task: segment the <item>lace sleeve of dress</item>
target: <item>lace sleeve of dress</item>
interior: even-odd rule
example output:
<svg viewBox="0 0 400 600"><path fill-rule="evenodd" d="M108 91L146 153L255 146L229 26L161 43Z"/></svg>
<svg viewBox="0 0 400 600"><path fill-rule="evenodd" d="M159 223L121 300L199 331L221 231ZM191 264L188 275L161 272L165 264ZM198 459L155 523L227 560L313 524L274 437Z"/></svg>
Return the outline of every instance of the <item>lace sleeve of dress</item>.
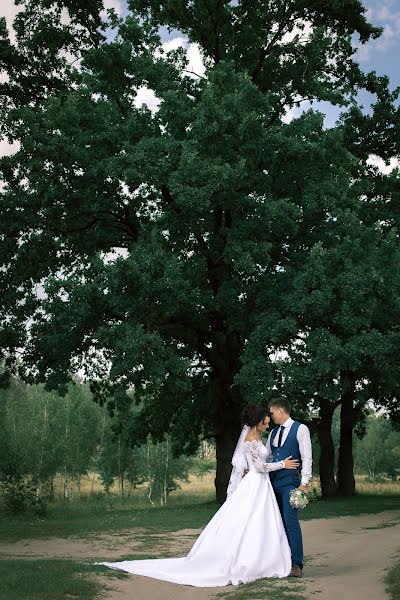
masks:
<svg viewBox="0 0 400 600"><path fill-rule="evenodd" d="M262 460L259 453L259 443L256 439L252 441L247 443L249 446L250 453L252 461L255 467L258 472L264 472L264 473L282 469L286 467L284 461L272 462L267 463Z"/></svg>

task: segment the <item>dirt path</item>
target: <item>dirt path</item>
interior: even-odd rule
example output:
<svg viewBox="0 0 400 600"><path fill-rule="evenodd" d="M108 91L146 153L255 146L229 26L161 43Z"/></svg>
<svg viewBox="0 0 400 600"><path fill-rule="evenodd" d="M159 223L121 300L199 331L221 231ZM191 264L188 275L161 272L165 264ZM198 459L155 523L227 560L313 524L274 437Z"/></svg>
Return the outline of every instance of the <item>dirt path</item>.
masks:
<svg viewBox="0 0 400 600"><path fill-rule="evenodd" d="M352 598L350 600L375 600L387 598L382 578L395 559L400 557L400 511L386 512L375 515L365 515L357 517L344 517L332 519L308 521L303 526L307 555L309 559L305 568L306 596L327 600Z"/></svg>
<svg viewBox="0 0 400 600"><path fill-rule="evenodd" d="M304 584L306 597L324 600L342 599L361 600L383 600L386 596L382 579L385 571L400 554L400 511L387 511L379 514L306 521L302 526L305 543L306 557ZM28 540L0 545L0 557L43 558L65 557L86 560L111 560L123 555L158 554L168 552L182 556L189 550L200 530L184 530L161 535L146 535L144 530L128 530L116 534L92 537L87 540L71 539ZM191 600L208 600L218 592L233 591L232 587L203 589L177 585L138 576L129 576L125 579L112 579L112 588L105 592L104 600ZM105 585L110 586L110 579L106 578Z"/></svg>

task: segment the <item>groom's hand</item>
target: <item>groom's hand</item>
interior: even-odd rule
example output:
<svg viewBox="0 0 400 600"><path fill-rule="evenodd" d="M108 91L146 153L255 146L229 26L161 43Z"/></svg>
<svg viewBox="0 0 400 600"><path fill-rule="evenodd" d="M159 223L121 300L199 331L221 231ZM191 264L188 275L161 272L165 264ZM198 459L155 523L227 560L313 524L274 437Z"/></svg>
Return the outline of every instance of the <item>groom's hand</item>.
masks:
<svg viewBox="0 0 400 600"><path fill-rule="evenodd" d="M308 494L309 492L309 488L307 487L309 486L301 485L297 488L299 489L305 493Z"/></svg>

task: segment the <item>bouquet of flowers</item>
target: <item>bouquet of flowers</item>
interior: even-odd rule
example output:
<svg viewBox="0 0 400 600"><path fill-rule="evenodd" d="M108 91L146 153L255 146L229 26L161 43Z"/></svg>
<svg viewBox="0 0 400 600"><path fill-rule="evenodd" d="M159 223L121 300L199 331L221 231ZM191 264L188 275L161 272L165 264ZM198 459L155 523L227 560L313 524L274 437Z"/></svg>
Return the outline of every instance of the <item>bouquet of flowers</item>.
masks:
<svg viewBox="0 0 400 600"><path fill-rule="evenodd" d="M301 509L305 508L308 504L309 500L306 493L301 490L297 488L295 489L294 489L290 492L289 501L291 507L297 509Z"/></svg>

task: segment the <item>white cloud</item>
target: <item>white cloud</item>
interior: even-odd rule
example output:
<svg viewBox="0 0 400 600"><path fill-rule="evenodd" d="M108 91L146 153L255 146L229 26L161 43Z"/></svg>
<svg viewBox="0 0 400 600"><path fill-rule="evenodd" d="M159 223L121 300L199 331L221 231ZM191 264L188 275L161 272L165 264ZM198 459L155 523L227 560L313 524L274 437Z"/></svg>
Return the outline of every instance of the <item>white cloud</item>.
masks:
<svg viewBox="0 0 400 600"><path fill-rule="evenodd" d="M190 44L187 50L187 57L189 61L188 70L199 76L203 76L205 72L206 68L204 64L203 56L202 56L199 45L195 43Z"/></svg>
<svg viewBox="0 0 400 600"><path fill-rule="evenodd" d="M164 42L162 45L164 52L169 52L173 50L176 50L177 48L186 46L187 42L187 39L183 37L178 36L170 39Z"/></svg>
<svg viewBox="0 0 400 600"><path fill-rule="evenodd" d="M187 57L189 62L188 67L188 71L193 73L194 75L203 76L205 72L205 67L202 55L200 50L200 46L196 43L188 43L188 39L182 36L178 36L163 42L162 47L165 53L175 50L181 47L186 49Z"/></svg>
<svg viewBox="0 0 400 600"><path fill-rule="evenodd" d="M285 123L289 123L294 119L298 117L304 112L310 108L311 104L308 100L306 101L301 102L300 106L294 106L286 110L285 114L283 115L282 120Z"/></svg>
<svg viewBox="0 0 400 600"><path fill-rule="evenodd" d="M396 45L400 36L400 13L398 0L385 0L376 7L369 8L367 12L367 19L376 26L383 27L383 33L378 39L370 41L362 45L358 41L354 44L357 49L357 57L360 62L367 62L375 52L385 53L395 45Z"/></svg>
<svg viewBox="0 0 400 600"><path fill-rule="evenodd" d="M391 157L389 165L386 165L382 158L375 155L370 155L367 161L369 165L377 167L382 174L387 174L391 173L394 169L399 167L399 159L395 157Z"/></svg>
<svg viewBox="0 0 400 600"><path fill-rule="evenodd" d="M294 106L294 107L287 109L285 113L282 117L282 121L287 124L291 122L293 119L298 117L304 111L304 107L299 106L301 107Z"/></svg>
<svg viewBox="0 0 400 600"><path fill-rule="evenodd" d="M102 258L105 263L108 264L115 262L118 258L122 258L126 259L129 255L129 251L125 248L117 247L113 247L110 251L106 253L102 253Z"/></svg>
<svg viewBox="0 0 400 600"><path fill-rule="evenodd" d="M153 113L157 111L159 107L160 101L157 97L153 91L145 86L140 86L142 87L138 88L137 95L134 102L136 107L140 108L143 104L147 106L149 110Z"/></svg>
<svg viewBox="0 0 400 600"><path fill-rule="evenodd" d="M205 67L198 43L189 44L186 38L182 37L175 37L164 42L162 45L163 50L167 53L182 47L186 49L188 61L189 61L186 73L189 77L191 72L193 77L203 76L205 72ZM139 88L135 101L135 105L139 107L144 104L148 107L151 112L157 112L160 102L154 92L145 86Z"/></svg>
<svg viewBox="0 0 400 600"><path fill-rule="evenodd" d="M5 156L9 156L13 154L19 150L20 146L19 142L15 142L11 145L7 140L3 139L4 140L0 140L0 157Z"/></svg>
<svg viewBox="0 0 400 600"><path fill-rule="evenodd" d="M14 4L13 0L1 0L0 5L0 17L5 17L6 19L8 29L11 41L14 43L15 41L15 35L12 26L14 19L18 12L22 10L23 7L21 5L17 6Z"/></svg>
<svg viewBox="0 0 400 600"><path fill-rule="evenodd" d="M0 17L6 16L4 17L13 19L15 15L21 8L16 6L12 0L2 0L1 4L0 5Z"/></svg>
<svg viewBox="0 0 400 600"><path fill-rule="evenodd" d="M119 16L120 14L121 16L123 10L122 1L120 0L103 0L104 8L106 9L113 8Z"/></svg>
<svg viewBox="0 0 400 600"><path fill-rule="evenodd" d="M107 20L108 16L106 10L109 9L114 9L117 15L121 17L123 10L123 4L122 0L103 0L104 10L101 11L100 15L103 20ZM107 34L108 38L110 34ZM115 36L115 31L114 34Z"/></svg>
<svg viewBox="0 0 400 600"><path fill-rule="evenodd" d="M312 24L308 21L302 20L298 20L297 24L294 27L291 31L284 34L280 42L282 44L286 44L293 40L295 36L299 36L300 39L303 43L308 40L313 29Z"/></svg>

